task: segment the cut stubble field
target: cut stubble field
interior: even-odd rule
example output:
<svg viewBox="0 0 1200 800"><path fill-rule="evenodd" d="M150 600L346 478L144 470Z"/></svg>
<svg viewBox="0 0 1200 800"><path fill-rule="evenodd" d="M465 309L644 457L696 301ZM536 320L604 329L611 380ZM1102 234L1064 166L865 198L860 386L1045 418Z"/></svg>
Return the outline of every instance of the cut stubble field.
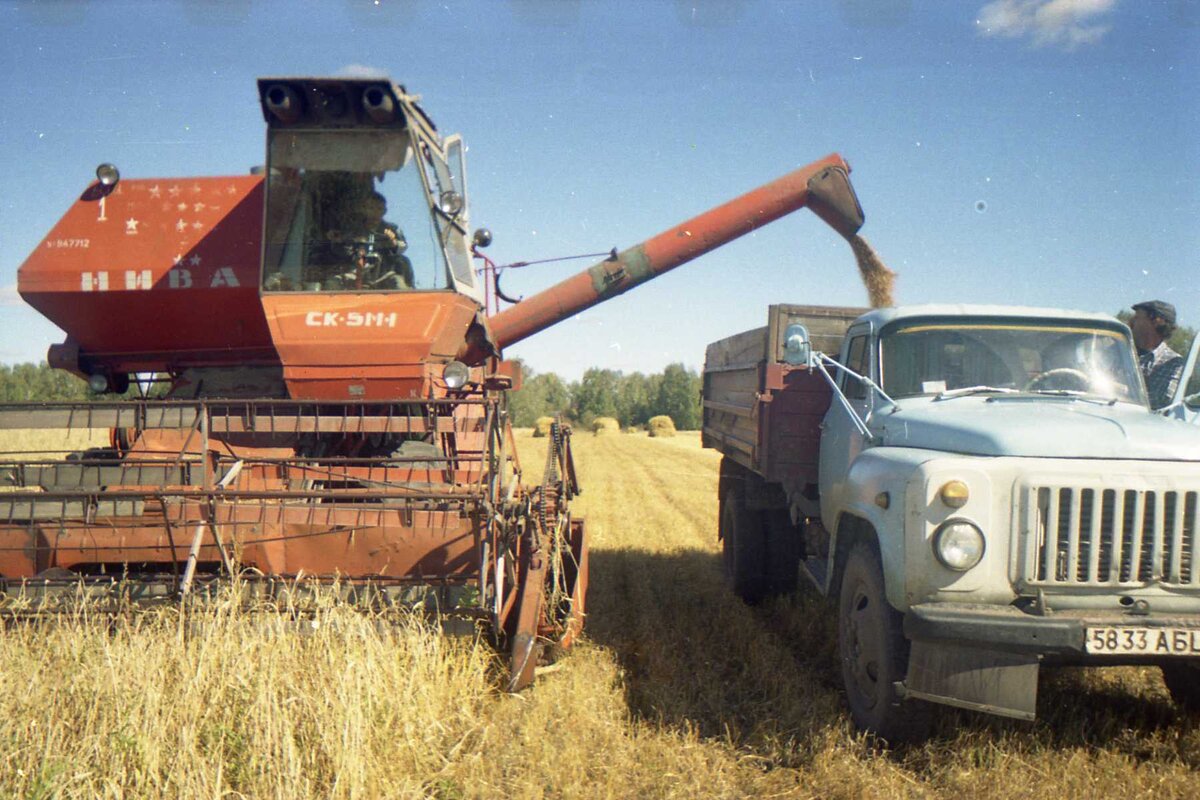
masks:
<svg viewBox="0 0 1200 800"><path fill-rule="evenodd" d="M722 587L716 527L717 453L700 449L697 433L670 437L577 434L573 442L583 490L573 509L587 517L593 551L586 638L520 696L500 693L500 661L483 641L441 635L418 620L387 627L345 608L323 608L306 636L229 607L184 624L170 608L110 621L81 616L48 626L11 626L0 632L0 796L107 796L735 798L740 797L1186 797L1199 795L1200 729L1171 704L1156 669L1064 670L1043 674L1036 724L1016 723L950 710L940 714L933 741L921 747L882 753L853 733L841 701L831 608L809 591L752 609ZM517 434L522 462L536 474L547 440Z"/></svg>

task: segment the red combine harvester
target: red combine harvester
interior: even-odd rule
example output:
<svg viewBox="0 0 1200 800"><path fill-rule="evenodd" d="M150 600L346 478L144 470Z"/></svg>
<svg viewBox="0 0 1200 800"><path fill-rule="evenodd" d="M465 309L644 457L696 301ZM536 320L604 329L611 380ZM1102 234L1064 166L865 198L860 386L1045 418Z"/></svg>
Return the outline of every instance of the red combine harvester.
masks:
<svg viewBox="0 0 1200 800"><path fill-rule="evenodd" d="M50 363L87 379L96 392L125 393L135 376L153 374L168 382L162 397L0 407L2 428L109 428L112 446L55 460L11 454L0 475L10 489L0 496L0 585L11 596L41 599L58 591L119 592L137 599L185 597L235 572L267 594L301 576L331 580L357 596L400 602L431 590L438 604L482 617L511 656L511 689L527 685L546 642L568 646L582 627L588 565L586 528L567 508L577 487L567 430L554 429L542 483L523 485L507 413L506 393L519 378L502 349L806 204L848 239L863 222L842 158L832 155L616 255L529 299L488 317L485 287L473 260L492 237L484 230L468 233L463 145L458 135L442 137L412 94L385 79L280 79L259 80L259 96L267 127L267 162L262 175L125 180L108 164L18 271L22 298L68 333L65 342L50 349Z"/></svg>

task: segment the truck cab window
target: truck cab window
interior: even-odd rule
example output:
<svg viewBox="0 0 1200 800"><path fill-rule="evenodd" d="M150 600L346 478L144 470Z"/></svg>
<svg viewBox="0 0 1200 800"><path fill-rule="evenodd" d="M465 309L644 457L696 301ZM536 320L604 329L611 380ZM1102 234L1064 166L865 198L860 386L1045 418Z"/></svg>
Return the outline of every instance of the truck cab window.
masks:
<svg viewBox="0 0 1200 800"><path fill-rule="evenodd" d="M853 337L850 342L847 354L847 362L845 366L857 374L869 377L870 365L869 350L867 346L870 337L864 335ZM842 391L848 399L864 399L867 395L866 385L859 380L843 373L842 380Z"/></svg>

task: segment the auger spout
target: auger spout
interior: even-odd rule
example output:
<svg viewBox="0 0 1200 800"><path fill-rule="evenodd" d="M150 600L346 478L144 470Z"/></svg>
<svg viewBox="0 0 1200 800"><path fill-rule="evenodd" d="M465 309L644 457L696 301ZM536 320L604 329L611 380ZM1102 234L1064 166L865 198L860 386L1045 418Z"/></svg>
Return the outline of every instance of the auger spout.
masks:
<svg viewBox="0 0 1200 800"><path fill-rule="evenodd" d="M806 206L849 241L864 223L863 213L849 179L850 166L837 154L832 154L699 215L619 253L616 259L607 259L491 317L488 323L494 344L500 348L507 347L596 304L603 302L792 212Z"/></svg>

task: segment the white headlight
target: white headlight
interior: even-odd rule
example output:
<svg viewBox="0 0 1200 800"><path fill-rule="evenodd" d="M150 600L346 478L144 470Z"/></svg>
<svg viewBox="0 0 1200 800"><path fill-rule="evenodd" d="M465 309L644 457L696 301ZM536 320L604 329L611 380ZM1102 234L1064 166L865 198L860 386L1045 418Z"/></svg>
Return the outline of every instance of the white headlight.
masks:
<svg viewBox="0 0 1200 800"><path fill-rule="evenodd" d="M458 389L465 385L469 377L469 368L461 362L457 361L449 361L443 369L442 377L448 388L453 389Z"/></svg>
<svg viewBox="0 0 1200 800"><path fill-rule="evenodd" d="M959 519L951 519L943 523L936 530L933 539L934 553L942 564L955 571L966 571L978 564L985 552L985 541L982 531L973 523Z"/></svg>

